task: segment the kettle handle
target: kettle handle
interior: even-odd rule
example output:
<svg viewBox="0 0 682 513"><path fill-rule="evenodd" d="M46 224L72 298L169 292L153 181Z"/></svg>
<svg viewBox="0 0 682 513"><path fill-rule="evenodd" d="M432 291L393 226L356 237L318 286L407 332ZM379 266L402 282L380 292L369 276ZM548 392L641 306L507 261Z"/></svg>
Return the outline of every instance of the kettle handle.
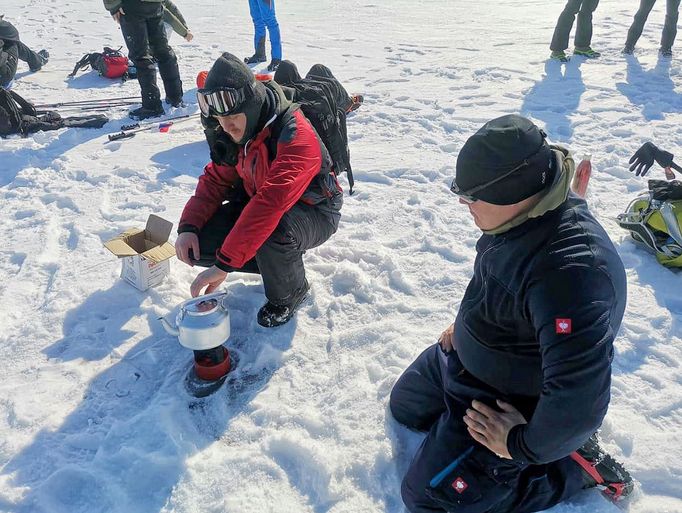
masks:
<svg viewBox="0 0 682 513"><path fill-rule="evenodd" d="M175 336L179 336L179 329L176 325L172 325L164 318L166 317L159 317L158 319L161 323L165 330L170 334Z"/></svg>

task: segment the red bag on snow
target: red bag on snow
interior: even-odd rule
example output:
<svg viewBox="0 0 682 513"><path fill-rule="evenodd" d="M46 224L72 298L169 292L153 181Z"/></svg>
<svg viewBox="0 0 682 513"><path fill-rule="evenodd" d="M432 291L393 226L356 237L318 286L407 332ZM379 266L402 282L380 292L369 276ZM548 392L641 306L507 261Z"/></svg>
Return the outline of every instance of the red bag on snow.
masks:
<svg viewBox="0 0 682 513"><path fill-rule="evenodd" d="M67 76L71 77L75 76L78 71L90 67L95 70L102 76L109 78L129 78L129 72L128 58L120 52L120 48L116 50L105 46L102 53L90 53L83 56L76 64L73 71Z"/></svg>

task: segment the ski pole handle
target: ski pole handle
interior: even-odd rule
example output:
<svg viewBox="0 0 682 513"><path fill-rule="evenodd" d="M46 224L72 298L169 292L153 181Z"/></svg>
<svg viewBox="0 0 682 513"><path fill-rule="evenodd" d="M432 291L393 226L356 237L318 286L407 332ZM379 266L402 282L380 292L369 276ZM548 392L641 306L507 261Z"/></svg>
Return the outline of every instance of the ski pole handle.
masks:
<svg viewBox="0 0 682 513"><path fill-rule="evenodd" d="M132 133L120 132L116 134L112 134L108 135L108 138L110 142L122 139L131 138L135 136L135 133Z"/></svg>

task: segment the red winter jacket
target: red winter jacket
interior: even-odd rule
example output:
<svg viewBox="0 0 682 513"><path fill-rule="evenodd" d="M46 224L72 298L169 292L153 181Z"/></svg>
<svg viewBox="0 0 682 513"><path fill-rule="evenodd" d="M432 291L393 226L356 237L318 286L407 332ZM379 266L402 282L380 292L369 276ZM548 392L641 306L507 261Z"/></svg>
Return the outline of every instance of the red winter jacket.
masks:
<svg viewBox="0 0 682 513"><path fill-rule="evenodd" d="M314 177L320 173L323 166L328 166L328 156L310 123L300 111L296 109L281 129L277 143L276 157L270 162L267 142L271 134L271 126L274 116L258 134L239 150L237 166L219 165L212 162L208 164L199 180L195 193L186 204L179 223L181 228L194 227L200 230L215 213L225 199L228 190L240 177L247 193L251 198L223 243L217 255L218 267L239 268L256 255L257 251L275 229L283 215L302 197Z"/></svg>

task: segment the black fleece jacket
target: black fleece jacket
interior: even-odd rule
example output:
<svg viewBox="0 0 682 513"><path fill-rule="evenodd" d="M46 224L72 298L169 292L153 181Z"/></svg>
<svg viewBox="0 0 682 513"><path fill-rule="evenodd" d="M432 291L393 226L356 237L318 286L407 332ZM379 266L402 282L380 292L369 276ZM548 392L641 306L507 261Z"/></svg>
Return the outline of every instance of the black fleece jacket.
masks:
<svg viewBox="0 0 682 513"><path fill-rule="evenodd" d="M514 460L537 464L558 460L580 447L600 425L606 413L610 397L611 362L613 355L613 342L622 320L626 301L626 280L623 265L607 234L591 214L583 200L572 195L558 208L500 235L484 235L479 239L473 277L466 291L456 319L455 336L458 355L467 371L500 392L500 399L511 401L524 415L529 424L515 426L508 435L507 447Z"/></svg>

